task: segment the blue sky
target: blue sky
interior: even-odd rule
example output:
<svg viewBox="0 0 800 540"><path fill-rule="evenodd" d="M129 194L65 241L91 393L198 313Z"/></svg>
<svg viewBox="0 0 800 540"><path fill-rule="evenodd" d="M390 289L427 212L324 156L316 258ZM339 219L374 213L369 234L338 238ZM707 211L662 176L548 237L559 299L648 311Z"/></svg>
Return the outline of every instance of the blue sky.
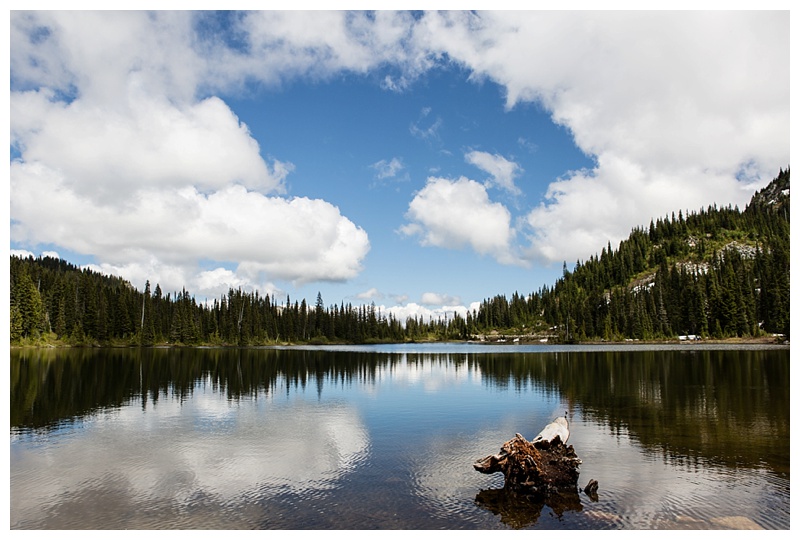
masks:
<svg viewBox="0 0 800 540"><path fill-rule="evenodd" d="M323 297L347 300L376 288L380 294L369 300L390 301L398 297L419 303L425 292L472 301L518 289L527 293L553 280L553 269L561 273L561 264L533 266L500 265L490 256L483 256L468 248L452 249L421 246L418 240L402 233L410 203L431 176L456 180L463 176L483 183L491 175L465 159L470 152L484 152L511 160L521 168L515 181L521 192L515 193L494 189L493 196L514 214L521 214L542 197L550 179L572 168L590 167L593 161L576 148L566 129L554 125L547 114L529 103L505 112L501 87L494 83L472 84L462 70L452 69L427 75L408 93L387 92L369 78L352 76L318 83L296 84L252 98L238 98L228 102L242 121L249 126L254 137L274 154L296 165L286 183L290 194L303 197L318 197L328 201L369 234L370 250L364 261L365 271L350 283L324 286L331 291ZM313 299L320 284L310 283L300 293ZM500 270L508 277L491 277Z"/></svg>
<svg viewBox="0 0 800 540"><path fill-rule="evenodd" d="M140 290L148 279L166 292L186 288L199 299L220 297L230 286L313 302L320 291L326 303L373 303L400 316L461 311L494 294L528 293L555 282L565 261L585 260L657 215L715 204L743 204L789 163L789 12L607 12L439 13L251 12L216 16L187 12L11 12L11 92L10 247L13 253L56 253L69 261L128 278Z"/></svg>

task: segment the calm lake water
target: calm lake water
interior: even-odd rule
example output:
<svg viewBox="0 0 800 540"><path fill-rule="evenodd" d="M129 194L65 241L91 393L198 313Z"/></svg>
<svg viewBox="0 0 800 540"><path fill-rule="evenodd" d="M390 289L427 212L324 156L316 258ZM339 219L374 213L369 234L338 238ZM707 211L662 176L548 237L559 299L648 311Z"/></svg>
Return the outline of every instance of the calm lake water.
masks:
<svg viewBox="0 0 800 540"><path fill-rule="evenodd" d="M659 529L790 528L789 348L738 348L685 345L670 347L574 347L449 344L322 348L17 350L11 351L10 524L12 529ZM566 413L570 421L570 443L582 461L579 487L594 478L599 484L596 500L579 491L539 500L503 492L503 476L474 472L473 462L495 452L518 432L529 439L554 418Z"/></svg>

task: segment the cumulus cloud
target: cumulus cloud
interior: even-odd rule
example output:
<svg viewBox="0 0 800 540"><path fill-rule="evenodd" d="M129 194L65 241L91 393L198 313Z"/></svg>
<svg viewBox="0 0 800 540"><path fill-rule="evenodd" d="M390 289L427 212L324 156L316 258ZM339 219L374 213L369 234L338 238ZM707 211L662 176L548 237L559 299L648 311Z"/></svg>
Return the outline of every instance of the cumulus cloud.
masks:
<svg viewBox="0 0 800 540"><path fill-rule="evenodd" d="M462 302L460 297L431 292L424 292L421 298L421 304L428 306L453 306L461 304Z"/></svg>
<svg viewBox="0 0 800 540"><path fill-rule="evenodd" d="M501 264L512 264L518 262L512 253L511 243L515 234L511 226L511 214L502 204L490 200L484 185L464 177L454 180L444 178L430 177L425 187L417 193L411 202L406 217L410 222L400 228L400 232L409 236L418 236L422 245L454 249L469 247L479 254L492 256Z"/></svg>
<svg viewBox="0 0 800 540"><path fill-rule="evenodd" d="M193 16L190 12L170 11L149 12L139 11L14 11L11 17L11 74L12 90L47 89L99 106L119 106L121 97L129 92L131 86L149 94L167 95L181 102L193 99L199 84L206 75L206 65L192 45L194 37Z"/></svg>
<svg viewBox="0 0 800 540"><path fill-rule="evenodd" d="M128 270L154 268L189 284L271 283L275 280L349 279L358 273L369 244L366 233L327 202L285 197L285 180L294 166L261 147L218 94L251 84L279 85L298 77L325 79L344 72L367 74L379 69L382 88L402 92L430 68L457 65L474 81L491 80L504 88L507 109L533 101L569 132L578 148L595 161L594 167L553 178L545 199L512 228L509 210L488 198L485 186L471 180L434 178L412 199L403 231L430 246L473 249L502 263L520 262L512 243L524 235L529 243L522 256L545 261L584 258L611 241L626 237L631 227L675 210L727 203L743 205L754 191L789 163L789 17L786 11L644 12L527 11L523 12L261 12L221 15L208 12L16 12L11 13L11 143L16 160L11 163L11 239L28 247L45 242L95 257L99 264ZM499 154L471 151L465 159L491 175L490 185L516 194L520 168ZM444 121L426 107L409 127L410 134L430 142L439 138ZM397 174L390 160L378 174ZM210 216L214 225L197 225Z"/></svg>
<svg viewBox="0 0 800 540"><path fill-rule="evenodd" d="M551 184L547 199L528 216L534 242L530 251L550 259L585 257L610 239L621 239L635 226L680 207L694 209L713 203L743 205L752 193L754 184L764 185L789 161L789 21L787 12L529 12L426 12L417 31L430 47L470 70L472 79L491 79L506 88L506 104L509 109L521 102L537 102L551 113L553 120L567 128L580 149L597 160L593 170L568 173Z"/></svg>
<svg viewBox="0 0 800 540"><path fill-rule="evenodd" d="M201 287L198 291L209 288L211 274L196 274L200 260L237 261L236 280L226 279L219 284L257 283L266 278L304 283L317 280L340 281L352 278L361 271L361 262L370 248L365 231L340 214L339 209L323 200L296 197L291 199L266 196L235 184L204 195L194 187L141 189L121 205L114 203L104 204L73 189L60 173L37 163L14 162L11 166L11 213L16 218L11 227L12 238L31 244L50 242L79 253L91 253L132 280L148 274L151 280L177 288L191 284Z"/></svg>
<svg viewBox="0 0 800 540"><path fill-rule="evenodd" d="M530 259L547 262L551 261L585 259L600 252L608 240L615 246L623 231L625 236L638 221L632 221L636 215L644 226L651 218L664 217L677 210L698 210L708 192L731 194L743 189L736 179L722 173L712 174L706 170L687 168L679 174L644 170L642 166L605 155L598 160L598 167L589 171L577 171L550 185L543 201L525 216L531 241L525 255ZM641 208L655 208L663 210L661 214L641 215ZM686 206L686 200L698 201L697 206ZM660 204L654 205L653 200L658 200Z"/></svg>
<svg viewBox="0 0 800 540"><path fill-rule="evenodd" d="M216 97L178 107L162 99L131 94L124 109L98 107L81 99L68 103L55 100L47 90L16 93L11 95L12 142L21 149L24 162L28 164L40 163L61 173L63 186L75 194L103 204L125 204L128 198L145 189L169 189L192 185L203 191L216 190L235 183L263 193L283 192L283 179L293 168L293 164L274 161L270 168L261 156L257 143L224 102Z"/></svg>
<svg viewBox="0 0 800 540"><path fill-rule="evenodd" d="M372 300L376 299L383 298L383 294L376 288L373 287L363 292L356 294L356 298L360 300Z"/></svg>
<svg viewBox="0 0 800 540"><path fill-rule="evenodd" d="M207 41L200 44L193 25L196 15L183 13L54 12L12 13L12 43L11 142L18 156L10 166L12 241L26 245L55 244L80 254L93 255L100 271L119 273L140 287L146 278L168 290L189 287L200 294L227 290L228 286L274 287L271 280L286 280L299 284L315 281L343 281L357 276L369 247L367 234L326 201L300 197L286 198L284 180L294 167L291 163L268 157L225 102L216 96L197 98L204 89L229 86L246 75L252 66L231 62L229 71L219 69L233 52ZM381 15L380 24L392 23Z"/></svg>
<svg viewBox="0 0 800 540"><path fill-rule="evenodd" d="M520 189L515 185L514 180L522 171L521 167L516 163L508 160L502 155L479 151L470 151L465 156L465 160L490 175L491 179L488 183L489 187L495 186L505 190L513 195L517 195L521 193Z"/></svg>
<svg viewBox="0 0 800 540"><path fill-rule="evenodd" d="M413 16L384 13L380 21L357 15L326 15L333 30L309 37L314 25L290 24L285 43L301 41L328 73L333 69L367 70L379 64L397 66L401 73L385 77L385 88L399 89L431 66L453 62L467 71L472 81L492 80L504 88L508 110L524 102L536 102L573 136L576 145L597 164L586 171L566 171L552 182L546 199L524 218L532 241L527 256L554 260L582 258L610 240L625 238L631 227L680 208L695 209L712 203L744 205L755 188L762 186L789 163L789 13L777 11L649 12L511 11L489 12L459 12L445 11ZM427 140L438 138L442 123L427 107L410 127L411 134ZM510 189L509 176L497 173L492 182Z"/></svg>
<svg viewBox="0 0 800 540"><path fill-rule="evenodd" d="M26 250L15 249L11 249L10 251L10 255L21 259L25 259L30 257L34 257L35 259L35 255L30 251Z"/></svg>
<svg viewBox="0 0 800 540"><path fill-rule="evenodd" d="M477 311L480 304L479 302L474 302L468 307L461 305L444 306L437 308L432 308L412 302L405 305L394 306L390 307L381 306L380 309L388 315L391 314L395 319L404 324L408 318L421 318L425 321L444 319L453 320L455 313L466 319L467 312Z"/></svg>
<svg viewBox="0 0 800 540"><path fill-rule="evenodd" d="M261 11L244 14L238 22L238 27L247 43L246 54L231 50L226 57L220 57L222 69L247 73L247 77L269 83L278 83L297 76L326 78L345 70L363 74L378 66L397 66L400 72L384 76L382 86L388 90L402 91L421 74L435 65L435 56L415 36L415 16L408 12L377 11L373 12L317 11L312 13L303 11Z"/></svg>
<svg viewBox="0 0 800 540"><path fill-rule="evenodd" d="M396 304L401 305L405 304L408 300L409 296L405 294L398 294L396 295L392 295L392 297L396 303Z"/></svg>

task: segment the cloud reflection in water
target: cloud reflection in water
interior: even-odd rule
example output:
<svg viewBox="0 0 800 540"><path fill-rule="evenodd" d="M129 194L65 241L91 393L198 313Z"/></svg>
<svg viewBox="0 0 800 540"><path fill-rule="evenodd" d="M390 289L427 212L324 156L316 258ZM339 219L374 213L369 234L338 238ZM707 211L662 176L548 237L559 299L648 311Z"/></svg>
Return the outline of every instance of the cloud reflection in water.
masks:
<svg viewBox="0 0 800 540"><path fill-rule="evenodd" d="M190 508L201 500L224 506L240 504L239 499L257 493L262 498L280 494L317 492L331 488L368 456L370 448L369 436L357 409L344 401L312 402L295 395L288 404L272 396L258 395L253 403L241 404L227 401L212 389L197 387L191 401L163 400L147 408L142 423L142 409L133 406L102 413L102 421L86 421L82 430L72 431L57 444L41 445L38 451L29 451L15 461L12 484L15 488L11 498L12 516L62 516L81 499L83 508L94 508L71 526L57 520L58 527L121 527L145 500L148 507ZM97 523L104 518L117 521ZM111 505L115 511L104 512ZM59 437L51 432L47 438Z"/></svg>

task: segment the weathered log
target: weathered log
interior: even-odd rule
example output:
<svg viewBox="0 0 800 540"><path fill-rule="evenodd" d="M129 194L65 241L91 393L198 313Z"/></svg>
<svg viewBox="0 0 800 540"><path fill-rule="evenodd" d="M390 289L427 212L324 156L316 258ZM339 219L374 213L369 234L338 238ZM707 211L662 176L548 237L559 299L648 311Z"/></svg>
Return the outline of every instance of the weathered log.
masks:
<svg viewBox="0 0 800 540"><path fill-rule="evenodd" d="M514 438L503 444L499 453L488 456L475 462L473 466L477 471L486 474L500 472L504 474L505 488L539 491L550 491L569 488L576 489L581 460L576 455L573 447L563 443L570 436L565 419L561 418L546 426L533 441L528 441L521 435L517 433Z"/></svg>
<svg viewBox="0 0 800 540"><path fill-rule="evenodd" d="M565 444L569 438L569 428L567 419L564 417L558 417L544 428L531 442L535 446L540 449L547 449L552 445L557 443L557 438L561 443Z"/></svg>

